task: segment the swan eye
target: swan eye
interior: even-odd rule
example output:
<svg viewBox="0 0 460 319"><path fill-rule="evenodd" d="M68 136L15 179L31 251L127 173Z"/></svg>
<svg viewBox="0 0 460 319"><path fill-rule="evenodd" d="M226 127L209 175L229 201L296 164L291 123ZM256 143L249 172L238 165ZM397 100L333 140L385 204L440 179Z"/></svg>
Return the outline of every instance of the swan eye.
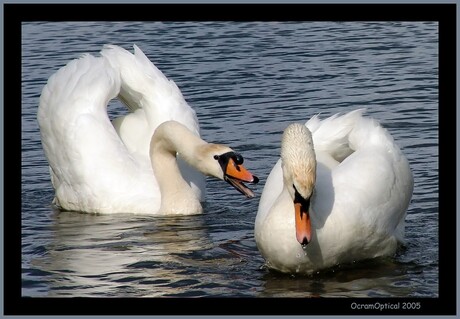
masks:
<svg viewBox="0 0 460 319"><path fill-rule="evenodd" d="M235 154L234 159L235 163L238 165L239 165L243 164L244 160L244 158L239 154Z"/></svg>
<svg viewBox="0 0 460 319"><path fill-rule="evenodd" d="M214 155L214 159L218 160L224 172L227 170L227 165L228 165L230 161L228 160L232 159L232 163L236 168L237 170L241 169L239 167L243 162L244 161L243 156L235 152L231 151L220 155Z"/></svg>

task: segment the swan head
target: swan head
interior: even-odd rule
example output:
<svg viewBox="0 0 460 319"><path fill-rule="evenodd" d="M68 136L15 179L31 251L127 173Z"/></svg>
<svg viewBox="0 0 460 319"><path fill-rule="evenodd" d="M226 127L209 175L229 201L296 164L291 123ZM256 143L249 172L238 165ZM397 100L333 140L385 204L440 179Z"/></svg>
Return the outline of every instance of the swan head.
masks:
<svg viewBox="0 0 460 319"><path fill-rule="evenodd" d="M316 158L313 143L312 135L309 129L303 124L294 123L289 125L285 130L283 134L281 146L281 155L283 175L283 181L293 201L295 209L295 215L296 237L298 242L303 246L307 245L311 241L312 235L311 223L309 210L310 208L310 201L314 188L316 180Z"/></svg>
<svg viewBox="0 0 460 319"><path fill-rule="evenodd" d="M258 178L246 169L243 165L244 160L243 156L226 146L218 144L205 144L200 150L200 156L201 170L206 174L226 181L246 197L251 198L255 196L252 190L247 187L244 182L256 184L259 180Z"/></svg>
<svg viewBox="0 0 460 319"><path fill-rule="evenodd" d="M243 157L227 146L220 144L207 143L184 125L176 121L165 121L156 128L151 140L150 149L150 153L153 169L163 174L163 166L161 162L165 160L165 156L170 159L175 158L177 154L190 165L205 175L212 176L226 181L247 197L255 197L254 193L242 183L245 182L256 183L260 180L247 170L243 165Z"/></svg>

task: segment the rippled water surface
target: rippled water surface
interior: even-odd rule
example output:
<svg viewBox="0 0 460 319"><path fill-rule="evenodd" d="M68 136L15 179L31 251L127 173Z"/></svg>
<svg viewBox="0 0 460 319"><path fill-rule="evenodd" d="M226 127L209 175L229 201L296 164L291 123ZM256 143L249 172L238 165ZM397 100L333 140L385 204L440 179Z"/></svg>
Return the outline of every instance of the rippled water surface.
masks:
<svg viewBox="0 0 460 319"><path fill-rule="evenodd" d="M22 296L75 297L204 296L291 297L364 297L387 296L438 297L438 27L436 23L334 23L328 22L286 23L199 22L173 23L24 23L22 41ZM129 50L136 43L160 69L179 86L190 105L197 111L203 139L227 144L244 155L246 167L258 175L262 181L254 188L257 198L246 199L225 183L208 179L204 215L168 218L128 215L104 216L55 211L52 207L53 192L46 160L42 151L36 115L40 92L49 76L68 61L85 52L97 53L104 43L118 44ZM267 176L279 155L281 133L288 123L306 120L320 111L323 117L361 107L367 108L367 114L376 118L389 130L408 158L415 178L415 190L407 213L406 233L407 245L395 257L341 266L309 277L280 275L266 270L253 238L253 227L259 199ZM111 102L109 109L111 117L124 113L121 103Z"/></svg>

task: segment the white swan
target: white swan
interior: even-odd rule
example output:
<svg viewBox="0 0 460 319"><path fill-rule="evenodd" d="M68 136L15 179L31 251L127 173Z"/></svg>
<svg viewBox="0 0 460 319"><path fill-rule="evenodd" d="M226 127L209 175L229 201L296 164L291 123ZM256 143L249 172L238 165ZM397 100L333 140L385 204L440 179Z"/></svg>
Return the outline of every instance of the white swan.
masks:
<svg viewBox="0 0 460 319"><path fill-rule="evenodd" d="M268 268L288 273L300 273L309 274L338 264L394 254L399 242L403 241L405 215L413 192L413 178L407 160L387 131L374 120L362 116L363 110L356 110L341 116L336 115L321 121L316 115L305 124L291 124L284 131L281 144L281 157L270 173L263 190L255 222L255 240Z"/></svg>
<svg viewBox="0 0 460 319"><path fill-rule="evenodd" d="M164 214L194 214L202 212L201 202L204 196L204 177L201 173L227 181L248 197L255 196L242 182L255 182L259 180L242 166L243 158L227 146L207 143L199 137L199 127L195 112L187 103L175 83L167 79L149 60L138 47L134 45L134 55L118 46L105 46L98 57L87 54L70 62L51 76L42 92L37 115L40 129L42 143L50 168L52 183L55 190L54 204L65 210L107 214L113 213ZM107 102L116 97L124 102L131 112L110 122L107 112Z"/></svg>

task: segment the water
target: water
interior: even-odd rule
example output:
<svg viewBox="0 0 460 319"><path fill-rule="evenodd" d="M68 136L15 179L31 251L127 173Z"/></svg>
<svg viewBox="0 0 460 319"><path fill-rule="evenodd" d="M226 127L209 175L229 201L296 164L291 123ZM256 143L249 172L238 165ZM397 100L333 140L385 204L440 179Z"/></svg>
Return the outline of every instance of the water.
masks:
<svg viewBox="0 0 460 319"><path fill-rule="evenodd" d="M23 23L22 47L22 295L36 297L344 297L438 297L438 23L343 23L321 22L296 23L280 22L134 23L73 23ZM97 53L105 42L117 44L129 49L135 42L159 68L180 87L187 101L197 112L203 138L208 141L225 143L244 155L246 167L258 175L262 181L254 188L257 198L247 200L224 182L208 179L203 215L171 218L128 215L106 216L54 211L51 205L53 193L46 160L41 146L36 115L40 93L48 77L68 61L86 52ZM407 156L415 178L414 196L408 210L406 229L407 246L394 257L342 266L307 277L271 273L264 266L253 237L253 228L258 203L266 178L279 155L281 133L289 122L304 121L320 111L323 117L361 107L367 107L367 114L375 117L388 129ZM109 108L111 118L124 112L123 105L112 101Z"/></svg>

